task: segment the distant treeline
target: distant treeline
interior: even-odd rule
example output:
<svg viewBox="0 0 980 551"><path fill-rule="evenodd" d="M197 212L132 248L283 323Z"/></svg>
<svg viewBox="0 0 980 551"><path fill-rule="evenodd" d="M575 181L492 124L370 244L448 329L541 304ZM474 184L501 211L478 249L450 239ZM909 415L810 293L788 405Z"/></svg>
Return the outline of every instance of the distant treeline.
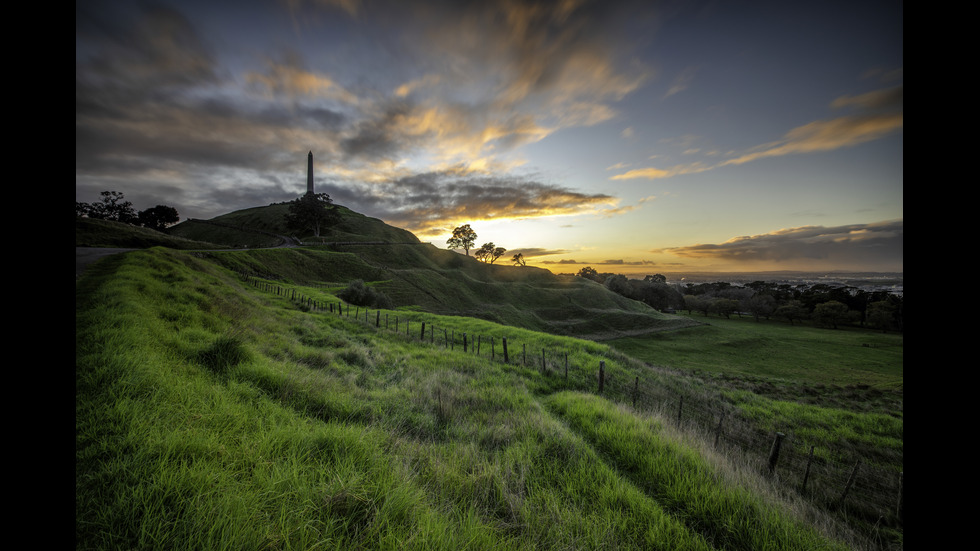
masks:
<svg viewBox="0 0 980 551"><path fill-rule="evenodd" d="M903 296L884 290L870 291L842 284L810 283L788 284L760 280L743 284L724 282L696 283L668 283L664 275L647 276L643 279L630 279L621 274L600 273L590 267L581 269L576 275L598 282L617 294L643 302L661 311L683 311L722 316L751 316L757 319L777 319L792 323L810 321L816 325L835 328L841 325L852 325L890 331L903 332Z"/></svg>

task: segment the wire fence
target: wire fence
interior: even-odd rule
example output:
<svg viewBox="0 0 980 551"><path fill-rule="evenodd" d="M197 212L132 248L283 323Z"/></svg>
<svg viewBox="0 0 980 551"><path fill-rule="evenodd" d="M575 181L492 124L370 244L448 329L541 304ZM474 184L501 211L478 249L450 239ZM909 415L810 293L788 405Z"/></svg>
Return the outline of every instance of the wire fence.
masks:
<svg viewBox="0 0 980 551"><path fill-rule="evenodd" d="M581 390L589 390L641 412L656 412L682 429L710 439L717 450L753 465L786 489L796 492L823 508L862 518L871 523L884 521L899 526L904 523L904 472L830 450L821 450L789 431L777 432L764 430L740 413L737 407L717 395L711 395L671 381L683 374L647 364L636 374L611 360L607 370L605 359L595 359L591 366L570 364L568 351L545 348L528 351L528 345L505 337L474 335L447 327L438 327L421 313L408 314L357 306L340 301L317 300L253 276L242 274L243 279L259 289L285 297L311 311L341 316L423 343L480 355L491 361L535 367L551 376L569 378L570 372ZM591 380L583 389L581 382Z"/></svg>

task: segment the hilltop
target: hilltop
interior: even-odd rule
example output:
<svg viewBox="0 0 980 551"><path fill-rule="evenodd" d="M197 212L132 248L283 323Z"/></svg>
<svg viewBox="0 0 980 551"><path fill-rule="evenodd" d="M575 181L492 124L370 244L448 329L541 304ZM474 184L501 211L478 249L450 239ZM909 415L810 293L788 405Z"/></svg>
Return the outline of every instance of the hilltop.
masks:
<svg viewBox="0 0 980 551"><path fill-rule="evenodd" d="M279 204L237 211L205 221L189 220L170 228L166 234L193 242L205 242L225 247L249 249L291 246L292 250L270 254L214 252L215 261L239 272L261 275L293 284L344 287L359 279L390 298L394 307L412 307L435 314L467 316L554 334L601 340L697 325L689 319L664 314L640 302L623 297L594 282L574 276L556 275L542 268L491 264L421 241L412 233L338 205L340 221L318 238L290 235L283 222L288 205Z"/></svg>

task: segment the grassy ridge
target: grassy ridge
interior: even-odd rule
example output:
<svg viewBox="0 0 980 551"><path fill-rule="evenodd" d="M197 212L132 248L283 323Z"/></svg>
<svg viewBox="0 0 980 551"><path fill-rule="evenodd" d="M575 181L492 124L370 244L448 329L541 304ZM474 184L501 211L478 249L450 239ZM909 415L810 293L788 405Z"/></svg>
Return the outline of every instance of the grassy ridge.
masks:
<svg viewBox="0 0 980 551"><path fill-rule="evenodd" d="M116 548L256 549L515 549L626 548L663 549L836 548L840 545L802 525L778 505L739 509L738 521L750 529L733 527L731 500L746 500L746 491L713 483L718 465L701 464L706 477L684 486L683 500L700 504L695 515L635 476L645 470L696 460L698 452L609 410L604 401L580 394L593 386L592 374L577 371L567 379L537 369L431 345L342 316L304 312L287 298L250 289L221 264L263 266L262 252L255 258L152 249L103 260L76 283L76 539L79 549ZM560 345L571 350L576 365L593 365L605 358L613 375L626 379L639 369L603 344L506 328L508 334L538 349ZM580 417L585 414L607 416L612 431L661 449L654 464L641 463L636 454L623 453ZM485 320L452 317L460 329L487 335L504 328ZM298 266L305 266L311 252L289 251ZM755 530L766 535L761 540L737 539ZM330 293L328 288L305 287L306 292ZM398 311L406 319L418 312Z"/></svg>
<svg viewBox="0 0 980 551"><path fill-rule="evenodd" d="M504 324L557 334L587 338L622 336L638 332L653 332L693 325L701 322L661 313L642 303L622 297L593 282L573 276L558 276L537 268L489 265L430 245L346 246L339 250L310 247L282 250L200 253L205 257L241 273L255 274L288 286L314 286L322 288L325 296L357 279L367 281L391 298L396 306L409 307L438 314L475 317Z"/></svg>

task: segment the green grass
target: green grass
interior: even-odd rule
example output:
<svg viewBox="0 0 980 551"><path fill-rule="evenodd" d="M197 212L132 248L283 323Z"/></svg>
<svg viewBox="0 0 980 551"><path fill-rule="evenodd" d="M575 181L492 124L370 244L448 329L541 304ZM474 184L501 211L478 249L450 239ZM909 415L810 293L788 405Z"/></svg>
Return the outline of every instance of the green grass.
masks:
<svg viewBox="0 0 980 551"><path fill-rule="evenodd" d="M735 375L817 384L831 384L843 386L854 384L868 385L881 389L903 389L903 335L848 328L835 330L805 326L791 326L782 322L688 315L683 317L707 324L640 336L605 341L623 352L657 365Z"/></svg>
<svg viewBox="0 0 980 551"><path fill-rule="evenodd" d="M230 267L275 265L263 253L187 253L156 248L101 260L76 282L76 548L295 549L836 549L835 539L799 522L801 514L758 486L722 483L724 460L704 461L699 451L603 399L584 395L594 390L594 366L605 360L611 378L627 381L645 369L604 344L503 326L486 319L428 314L417 309L385 312L411 324L405 334L342 315L305 311L288 297L265 292L242 281ZM490 361L488 351L422 342L412 331L424 321L436 327L512 341L511 362ZM542 349L568 351L573 367L565 380L562 359L551 358L543 372L536 360ZM283 270L304 274L309 252L283 252ZM308 295L331 296L331 287L289 282ZM518 344L534 352L532 363L518 359Z"/></svg>

